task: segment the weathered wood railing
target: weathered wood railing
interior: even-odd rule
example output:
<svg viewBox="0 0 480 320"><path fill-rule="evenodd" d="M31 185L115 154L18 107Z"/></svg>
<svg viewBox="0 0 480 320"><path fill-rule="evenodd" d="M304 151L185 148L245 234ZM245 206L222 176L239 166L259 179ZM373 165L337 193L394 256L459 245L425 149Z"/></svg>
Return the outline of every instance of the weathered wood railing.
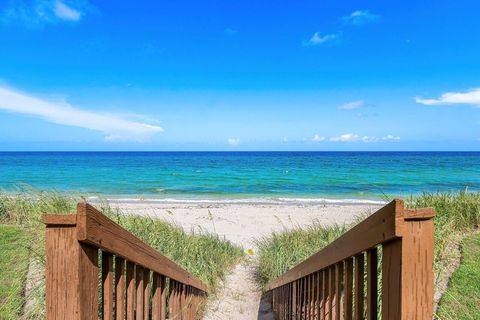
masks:
<svg viewBox="0 0 480 320"><path fill-rule="evenodd" d="M402 200L394 200L366 219L329 245L267 285L267 290L272 292L274 313L278 319L377 319L379 314L384 320L409 319L432 319L433 305L433 272L434 228L433 224L434 210L429 208L413 210L406 209ZM381 274L377 269L380 264Z"/></svg>
<svg viewBox="0 0 480 320"><path fill-rule="evenodd" d="M46 319L128 319L197 319L198 306L206 292L206 287L201 281L118 225L88 204L82 203L77 206L76 215L45 215L43 221L46 225ZM101 268L99 264L99 254L101 254Z"/></svg>

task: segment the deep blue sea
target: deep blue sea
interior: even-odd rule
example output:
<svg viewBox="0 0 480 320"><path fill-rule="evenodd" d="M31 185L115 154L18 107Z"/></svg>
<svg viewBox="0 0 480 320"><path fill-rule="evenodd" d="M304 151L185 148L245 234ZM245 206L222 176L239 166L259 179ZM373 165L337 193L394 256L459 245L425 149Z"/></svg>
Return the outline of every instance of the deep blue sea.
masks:
<svg viewBox="0 0 480 320"><path fill-rule="evenodd" d="M457 191L467 187L471 190L480 190L480 152L0 152L0 188L7 191L13 191L25 184L38 189L54 189L58 191L74 191L112 198L129 199L151 198L160 201L200 201L281 201L315 202L323 199L342 200L350 199L361 200L377 200L387 196L402 196L429 191Z"/></svg>

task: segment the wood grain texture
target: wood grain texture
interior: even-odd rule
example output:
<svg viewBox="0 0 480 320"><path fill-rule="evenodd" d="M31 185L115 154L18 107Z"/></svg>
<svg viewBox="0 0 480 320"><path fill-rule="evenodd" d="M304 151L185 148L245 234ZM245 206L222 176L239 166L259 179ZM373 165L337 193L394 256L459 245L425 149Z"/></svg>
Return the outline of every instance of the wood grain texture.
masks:
<svg viewBox="0 0 480 320"><path fill-rule="evenodd" d="M336 320L340 320L342 317L342 302L341 304L343 286L344 272L344 266L343 261L338 263L335 266L335 276L336 274L335 290L336 294L335 299L335 318Z"/></svg>
<svg viewBox="0 0 480 320"><path fill-rule="evenodd" d="M144 243L135 236L102 214L89 204L81 203L77 207L77 232L78 240L114 254L143 267L173 279L179 282L187 284L206 292L207 288L203 282L157 251Z"/></svg>
<svg viewBox="0 0 480 320"><path fill-rule="evenodd" d="M336 279L335 266L333 266L329 268L329 299L328 316L328 320L331 320L335 318L335 310L336 294L337 294L335 290L336 288L335 283L336 285Z"/></svg>
<svg viewBox="0 0 480 320"><path fill-rule="evenodd" d="M143 306L144 320L149 320L150 310L150 270L144 268L143 273L144 273L143 278L143 294L144 304Z"/></svg>
<svg viewBox="0 0 480 320"><path fill-rule="evenodd" d="M364 281L365 273L364 262L365 264L364 254L362 254L355 256L355 313L354 320L362 320L364 313Z"/></svg>
<svg viewBox="0 0 480 320"><path fill-rule="evenodd" d="M127 261L126 266L126 319L129 320L134 320L135 318L135 273L134 266L131 262Z"/></svg>
<svg viewBox="0 0 480 320"><path fill-rule="evenodd" d="M55 226L53 225L59 226L63 225L64 226L75 226L76 224L77 215L75 214L67 214L63 215L57 214L46 214L42 216L42 223L46 225Z"/></svg>
<svg viewBox="0 0 480 320"><path fill-rule="evenodd" d="M399 200L394 200L354 227L320 251L316 253L281 276L271 282L266 286L267 290L273 289L317 271L325 268L345 259L353 256L367 249L396 238L401 229L397 229L396 220L400 218L403 219L399 214L403 214L403 201Z"/></svg>
<svg viewBox="0 0 480 320"><path fill-rule="evenodd" d="M353 258L350 258L345 261L345 272L344 295L344 308L343 306L344 314L344 320L351 320L353 315Z"/></svg>
<svg viewBox="0 0 480 320"><path fill-rule="evenodd" d="M112 255L106 252L102 252L102 286L103 320L113 320L114 295L113 278L114 278L113 269L113 259Z"/></svg>
<svg viewBox="0 0 480 320"><path fill-rule="evenodd" d="M377 248L372 248L367 251L367 320L377 320L377 309L378 287L378 271L377 273L378 265L378 255Z"/></svg>
<svg viewBox="0 0 480 320"><path fill-rule="evenodd" d="M140 320L144 318L144 273L143 268L137 265L135 274L136 274L135 278L136 278L135 284L136 286L136 320Z"/></svg>
<svg viewBox="0 0 480 320"><path fill-rule="evenodd" d="M78 243L76 239L76 233L75 226L63 226L55 223L47 227L45 236L46 242L46 267L45 271L46 283L46 319L90 319L98 316L98 259L97 250L92 247Z"/></svg>
<svg viewBox="0 0 480 320"><path fill-rule="evenodd" d="M161 276L155 273L154 273L152 277L153 278L152 287L152 319L155 320L160 320L161 318Z"/></svg>
<svg viewBox="0 0 480 320"><path fill-rule="evenodd" d="M266 289L274 292L275 309L281 319L288 318L289 305L293 306L291 318L298 319L363 319L365 315L365 299L367 319L377 319L379 314L385 319L431 319L433 311L433 281L434 227L433 222L434 212L432 208L406 209L402 200L394 200L363 221L329 245L268 284ZM382 274L382 310L378 310L378 246L382 247L383 259L381 264ZM365 277L367 283L366 298L364 293ZM283 288L291 286L291 295ZM366 278L365 275L365 251L366 253Z"/></svg>
<svg viewBox="0 0 480 320"><path fill-rule="evenodd" d="M125 315L125 296L126 298L125 292L126 288L125 271L125 260L119 257L115 257L115 312L116 320L123 320Z"/></svg>
<svg viewBox="0 0 480 320"><path fill-rule="evenodd" d="M399 240L392 241L383 245L382 268L382 319L390 319L394 320L401 319L401 287L402 243L402 239L397 239Z"/></svg>
<svg viewBox="0 0 480 320"><path fill-rule="evenodd" d="M433 218L426 220L408 220L405 225L404 234L402 241L402 251L401 298L401 315L402 319L430 319L433 312L433 295L434 281L433 268L434 250L433 246L434 242L434 229Z"/></svg>
<svg viewBox="0 0 480 320"><path fill-rule="evenodd" d="M322 303L323 315L322 319L327 319L328 313L329 313L328 309L330 308L330 303L329 280L329 269L325 269L322 273L323 273L323 286L322 284L323 290L323 298Z"/></svg>

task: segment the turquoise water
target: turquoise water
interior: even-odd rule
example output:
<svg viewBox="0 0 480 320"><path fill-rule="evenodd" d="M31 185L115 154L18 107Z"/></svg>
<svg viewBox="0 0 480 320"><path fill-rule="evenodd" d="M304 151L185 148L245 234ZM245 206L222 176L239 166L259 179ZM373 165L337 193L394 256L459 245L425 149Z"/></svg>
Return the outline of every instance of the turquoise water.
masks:
<svg viewBox="0 0 480 320"><path fill-rule="evenodd" d="M436 191L459 190L467 187L471 190L480 190L480 153L474 152L459 153L415 152L248 152L241 153L189 152L43 152L36 153L15 152L0 152L0 187L10 192L23 183L41 189L55 189L61 191L77 191L114 198L133 199L143 197L168 201L181 200L238 200L317 201L321 199L381 199L383 195L398 196L419 193L423 191Z"/></svg>

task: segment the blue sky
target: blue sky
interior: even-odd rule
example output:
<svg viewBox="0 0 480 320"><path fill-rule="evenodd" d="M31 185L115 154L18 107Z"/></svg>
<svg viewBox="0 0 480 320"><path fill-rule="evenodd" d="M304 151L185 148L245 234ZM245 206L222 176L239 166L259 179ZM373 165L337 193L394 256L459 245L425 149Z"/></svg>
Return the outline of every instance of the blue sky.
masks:
<svg viewBox="0 0 480 320"><path fill-rule="evenodd" d="M0 150L480 150L480 26L478 22L479 1L264 1L172 1L2 0L0 4Z"/></svg>

